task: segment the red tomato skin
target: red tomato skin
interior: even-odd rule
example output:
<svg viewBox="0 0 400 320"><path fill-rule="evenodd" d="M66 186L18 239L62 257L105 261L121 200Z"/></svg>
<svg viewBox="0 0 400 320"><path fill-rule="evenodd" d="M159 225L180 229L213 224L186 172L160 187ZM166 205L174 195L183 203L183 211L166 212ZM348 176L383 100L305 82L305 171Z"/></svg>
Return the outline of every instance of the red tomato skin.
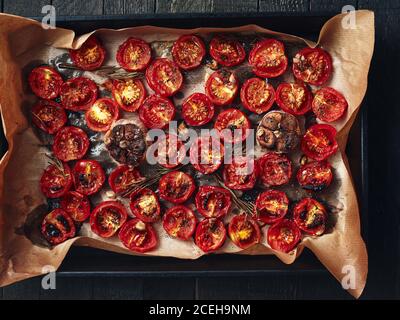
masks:
<svg viewBox="0 0 400 320"><path fill-rule="evenodd" d="M308 234L315 236L319 236L323 234L325 230L327 215L325 207L321 203L316 200L312 198L304 198L298 202L295 206L293 210L293 215L294 221L300 229ZM310 228L305 225L301 218L301 215L304 210L307 210L308 205L318 206L321 210L323 218L322 219L322 225L319 225L313 228Z"/></svg>
<svg viewBox="0 0 400 320"><path fill-rule="evenodd" d="M240 64L245 60L246 54L244 48L238 41L234 40L225 39L225 38L220 36L216 36L211 40L210 45L210 54L214 60L215 60L221 65L227 67L232 67ZM235 46L235 50L237 51L238 57L234 60L230 59L232 60L222 58L217 48L219 40L220 41L227 41L231 43L231 45Z"/></svg>
<svg viewBox="0 0 400 320"><path fill-rule="evenodd" d="M261 238L261 233L260 228L256 221L251 218L252 217L247 217L246 214L240 214L242 215L237 215L232 218L229 224L228 229L228 233L230 237L230 238L234 244L242 249L246 249L254 245L255 244L260 242ZM251 237L253 238L252 241L248 243L244 243L239 240L241 239L236 239L235 235L236 233L237 224L242 223L245 219L246 220L251 224L252 228L252 233Z"/></svg>
<svg viewBox="0 0 400 320"><path fill-rule="evenodd" d="M65 126L59 130L55 136L53 146L53 152L57 158L64 162L81 159L86 153L89 147L90 142L88 137L86 133L81 129L77 127L71 126ZM60 145L65 134L72 134L80 140L81 147L78 153L73 155L67 155L65 149L61 149Z"/></svg>
<svg viewBox="0 0 400 320"><path fill-rule="evenodd" d="M239 82L237 78L234 73L230 72L230 77L232 76L233 77L233 81L235 84L233 90L232 88L233 94L230 98L225 100L219 99L212 94L211 86L213 79L217 77L222 78L221 74L221 70L220 70L218 71L213 72L207 80L205 86L205 92L211 101L215 106L223 106L228 105L232 103L236 97L238 93L238 84Z"/></svg>
<svg viewBox="0 0 400 320"><path fill-rule="evenodd" d="M112 92L113 97L115 101L119 106L121 108L125 111L129 112L133 112L137 111L142 104L144 100L147 95L146 89L144 87L143 83L138 79L134 80L129 80L127 81L132 81L135 86L137 86L137 87L140 92L138 100L132 105L134 106L124 104L119 93L117 89L118 87L122 82L118 81L117 80L113 81Z"/></svg>
<svg viewBox="0 0 400 320"><path fill-rule="evenodd" d="M174 204L180 204L185 202L189 199L196 189L194 179L189 175L180 171L172 171L166 174L167 175L162 176L159 182L159 197ZM188 189L184 195L178 198L175 198L167 194L167 190L164 188L162 188L163 185L167 186L167 183L168 179L175 178L173 177L179 173L181 173L184 175L185 179L187 179L189 184L189 188Z"/></svg>
<svg viewBox="0 0 400 320"><path fill-rule="evenodd" d="M139 180L145 179L143 178L138 170L134 168L132 168L128 165L119 165L118 167L113 170L110 174L108 178L108 183L113 192L117 193L117 194L122 192L125 190L119 190L116 181L120 174L124 172L124 171L131 170L135 173L135 178Z"/></svg>
<svg viewBox="0 0 400 320"><path fill-rule="evenodd" d="M226 229L222 221L218 219L203 219L197 226L195 234L195 242L198 247L204 252L206 253L213 252L219 249L224 243L226 239ZM207 231L210 223L217 224L216 230L217 229L219 230L217 231L222 231L222 236L219 242L214 245L213 247L209 247L202 243L203 238L203 234Z"/></svg>
<svg viewBox="0 0 400 320"><path fill-rule="evenodd" d="M91 210L90 205L90 203L88 197L79 193L75 191L69 191L68 193L64 195L60 202L60 208L62 209L69 214L72 219L77 222L82 222L86 220L90 215ZM79 198L81 202L79 206L82 214L84 215L80 217L79 218L75 216L70 212L68 212L68 205L70 200L70 196L71 197Z"/></svg>
<svg viewBox="0 0 400 320"><path fill-rule="evenodd" d="M288 106L282 98L281 95L282 91L288 86L290 86L293 84L282 82L284 83L279 84L279 85L276 91L276 102L279 107L284 111L293 115L297 116L306 114L307 112L311 110L312 94L308 88L304 84L298 83L296 83L293 85L297 86L301 86L305 90L306 98L301 107L299 110L294 110Z"/></svg>
<svg viewBox="0 0 400 320"><path fill-rule="evenodd" d="M330 54L326 51L320 48L305 48L301 50L295 55L297 55L304 56L309 54L315 52L322 56L326 63L326 67L324 71L324 74L318 79L310 81L306 79L302 79L301 73L295 63L292 64L292 70L295 77L299 79L312 85L314 85L318 86L322 85L329 80L333 71L332 60Z"/></svg>
<svg viewBox="0 0 400 320"><path fill-rule="evenodd" d="M163 227L166 232L172 237L177 238L181 240L186 240L184 241L190 240L194 233L196 228L197 220L197 219L193 211L186 207L182 205L177 205L179 206L172 207L167 210L163 217ZM179 232L182 231L181 229L177 232L176 236L169 230L168 219L175 215L177 210L183 210L186 214L185 218L191 220L191 222L190 229L186 230L183 231L187 232Z"/></svg>
<svg viewBox="0 0 400 320"><path fill-rule="evenodd" d="M338 145L335 139L336 135L336 129L328 124L315 124L308 128L305 135L303 137L301 143L301 149L303 153L313 160L322 161L326 159L330 156L334 154L338 149ZM325 136L329 139L332 144L329 149L325 152L321 153L321 154L314 152L308 148L306 140L306 136L308 131L315 131L313 132L323 131Z"/></svg>
<svg viewBox="0 0 400 320"><path fill-rule="evenodd" d="M228 213L231 207L232 202L231 195L228 190L221 187L211 186L200 186L195 198L195 202L197 210L200 214L206 218L221 218L225 217ZM215 192L223 194L224 200L226 202L223 208L220 209L218 214L214 216L210 215L210 214L203 206L204 197L208 198L210 194L215 193Z"/></svg>
<svg viewBox="0 0 400 320"><path fill-rule="evenodd" d="M258 165L258 170L262 184L267 187L272 186L277 186L286 184L289 182L292 175L292 165L290 159L286 155L273 152L269 152L264 155L257 161ZM269 172L265 172L266 166L266 162L271 162L267 169L273 164L275 163L276 160L280 163L285 163L284 167L286 166L285 170L284 175L276 177L269 175ZM277 180L279 181L274 181Z"/></svg>
<svg viewBox="0 0 400 320"><path fill-rule="evenodd" d="M287 69L288 64L288 60L285 54L285 50L284 46L282 42L275 39L265 39L256 43L249 55L249 64L253 67L252 71L259 77L264 78L274 78L279 76L285 73ZM282 64L277 67L270 67L260 68L256 66L256 58L258 51L262 48L266 46L270 46L271 45L277 45L282 51L284 55Z"/></svg>
<svg viewBox="0 0 400 320"><path fill-rule="evenodd" d="M58 171L57 167L53 164L54 165L49 165L44 171L41 177L40 183L40 187L43 194L48 198L58 198L63 196L64 195L71 189L73 180L72 179L72 173L70 168L67 163L63 163L62 166L63 164L64 173L66 177L67 178L66 183L62 189L57 192L53 192L49 186L46 186L46 181L49 175L51 175L54 170Z"/></svg>
<svg viewBox="0 0 400 320"><path fill-rule="evenodd" d="M250 78L245 81L242 86L240 92L240 98L243 105L246 109L257 114L261 114L266 112L270 110L275 101L275 91L272 85L268 83L266 83L266 87L270 94L271 95L269 100L268 103L261 108L257 109L252 106L248 100L247 93L247 91L250 85L256 82L263 81L265 81L259 78Z"/></svg>
<svg viewBox="0 0 400 320"><path fill-rule="evenodd" d="M61 243L75 236L76 230L74 223L70 216L64 211L61 209L55 209L46 215L42 222L41 228L41 232L45 239L52 245L56 245ZM57 221L65 227L65 225L56 218L62 215L64 223L65 221L68 225L69 231L65 230L61 237L55 238L48 234L47 225L48 220L57 219ZM58 232L61 231L57 228Z"/></svg>
<svg viewBox="0 0 400 320"><path fill-rule="evenodd" d="M83 43L80 49L74 50L69 50L70 56L74 64L81 69L86 71L90 71L95 70L101 67L103 64L105 60L106 56L106 52L104 48L101 44L99 40L99 39L94 36L92 36L87 39L85 43ZM81 63L79 59L79 55L80 51L90 44L94 43L93 44L98 48L99 59L91 64L87 64Z"/></svg>
<svg viewBox="0 0 400 320"><path fill-rule="evenodd" d="M267 234L267 241L273 250L281 251L282 252L287 253L293 250L301 240L301 231L293 221L288 219L284 219L279 221L273 225L269 227ZM293 234L293 241L289 244L285 244L280 242L276 237L280 232L281 228L286 228L291 230Z"/></svg>
<svg viewBox="0 0 400 320"><path fill-rule="evenodd" d="M182 88L183 82L183 77L177 64L173 61L166 58L156 58L150 65L146 70L146 74L145 74L147 82L150 88L157 94L163 97L167 98L172 96ZM154 78L156 77L154 69L162 66L166 66L177 74L174 75L179 79L177 79L178 83L175 88L171 91L172 90L167 90L160 85L159 80Z"/></svg>
<svg viewBox="0 0 400 320"><path fill-rule="evenodd" d="M333 122L338 120L343 117L348 108L348 104L345 98L341 93L334 89L330 87L325 87L318 90L315 94L314 99L312 102L312 109L318 119L327 122ZM329 115L329 110L321 109L318 104L317 97L322 94L322 95L326 94L332 96L336 99L336 105L339 105L339 110L336 110L336 113L332 112Z"/></svg>
<svg viewBox="0 0 400 320"><path fill-rule="evenodd" d="M174 62L182 69L187 71L192 70L200 66L203 59L206 53L206 49L203 41L200 37L193 35L182 35L175 41L171 51L173 58ZM187 65L181 62L178 57L179 56L178 52L180 48L179 47L180 42L183 42L188 40L191 40L195 42L198 46L199 47L201 52L200 57L198 57L196 62L190 65Z"/></svg>
<svg viewBox="0 0 400 320"><path fill-rule="evenodd" d="M94 233L103 238L109 238L116 234L118 230L123 226L126 221L128 217L127 211L123 205L118 201L112 200L108 200L102 202L94 208L90 215L90 219L89 224L90 222L91 229ZM107 231L103 232L98 224L97 217L103 210L111 207L115 211L117 211L119 215L119 219L118 223L119 225L115 230Z"/></svg>
<svg viewBox="0 0 400 320"><path fill-rule="evenodd" d="M258 220L264 223L269 224L273 224L283 219L286 215L288 211L289 201L289 200L286 194L282 191L270 189L259 194L256 200L256 202L254 208L255 211L254 214L255 217L258 217ZM257 209L258 209L263 206L262 205L262 201L266 198L270 198L280 200L283 204L287 206L286 210L282 210L280 214L275 217L266 216L266 215L260 216L262 215L257 214Z"/></svg>
<svg viewBox="0 0 400 320"><path fill-rule="evenodd" d="M229 143L237 143L246 140L250 133L251 126L250 122L245 114L239 110L233 108L229 108L219 113L215 120L214 127L219 133L221 139ZM240 136L235 141L235 136L229 135L224 135L223 129L229 129L227 125L231 121L240 118L244 118L243 126L234 130L242 129L242 134L240 138Z"/></svg>
<svg viewBox="0 0 400 320"><path fill-rule="evenodd" d="M95 82L88 78L82 77L73 78L68 80L62 84L60 91L60 95L61 103L64 108L68 110L75 111L80 111L87 110L96 100L98 96L98 88ZM76 96L78 93L73 90L71 94L69 91L76 89L74 88L79 88L83 85L87 87L91 94L90 99L86 101L86 103L82 105L71 104L70 101L67 101L68 95L72 94Z"/></svg>
<svg viewBox="0 0 400 320"><path fill-rule="evenodd" d="M209 174L214 172L218 170L221 165L223 161L224 149L223 145L216 139L212 137L211 146L219 144L220 158L218 161L213 161L213 163L209 164L198 163L199 145L206 144L210 147L209 140L210 136L202 136L197 138L191 146L189 152L190 158L190 162L195 169L203 174Z"/></svg>
<svg viewBox="0 0 400 320"><path fill-rule="evenodd" d="M89 128L90 129L97 132L104 132L108 131L111 127L114 121L116 121L119 117L119 110L118 106L112 99L106 98L100 98L86 111L85 116L86 123ZM107 104L108 107L111 107L112 118L104 125L99 125L93 121L92 122L91 113L92 107L99 103L103 104Z"/></svg>
<svg viewBox="0 0 400 320"><path fill-rule="evenodd" d="M143 103L139 109L139 118L147 128L152 129L163 129L168 126L169 122L175 117L176 110L174 105L169 99L162 97L158 95L150 95L145 99ZM147 113L151 111L150 109L153 108L153 103L164 103L169 110L170 115L168 116L169 120L156 124L147 118Z"/></svg>
<svg viewBox="0 0 400 320"><path fill-rule="evenodd" d="M151 49L149 44L143 40L131 37L121 44L117 52L116 59L119 65L125 70L129 72L140 71L142 71L146 69L150 63L151 59ZM144 60L141 65L134 67L130 67L124 60L124 56L125 50L127 50L131 45L140 47L144 56Z"/></svg>
<svg viewBox="0 0 400 320"><path fill-rule="evenodd" d="M63 80L61 76L54 68L47 66L41 66L34 68L31 72L28 77L28 81L30 85L31 90L36 96L45 100L51 100L56 98L59 96L60 90ZM36 81L38 77L42 76L44 72L47 74L51 74L52 80L52 92L48 93L44 92L42 85L37 83Z"/></svg>
<svg viewBox="0 0 400 320"><path fill-rule="evenodd" d="M146 223L142 222L138 219L132 219L128 221L121 227L121 228L118 234L119 238L123 245L129 249L129 250L140 253L143 253L154 250L157 246L158 242L156 231L154 229L151 224ZM126 240L126 238L128 235L127 233L133 229L135 229L135 227L138 222L144 223L146 232L150 234L150 243L147 243L146 246L142 247L134 246L130 245Z"/></svg>
<svg viewBox="0 0 400 320"><path fill-rule="evenodd" d="M182 116L184 120L188 125L193 126L201 126L206 124L210 122L214 116L215 110L214 106L209 98L205 94L199 93L194 93L187 98L186 98L182 104ZM208 109L208 114L206 118L204 120L200 121L196 121L195 119L191 119L187 113L188 113L190 107L190 103L194 100L195 101L202 101L207 109Z"/></svg>
<svg viewBox="0 0 400 320"><path fill-rule="evenodd" d="M249 190L253 189L256 183L258 175L258 169L257 164L253 161L253 170L250 174L250 176L245 183L239 183L233 180L230 174L231 169L235 173L237 169L235 168L246 167L240 164L246 164L245 159L247 158L241 157L237 157L232 160L232 164L224 164L223 177L224 183L227 188L234 190Z"/></svg>
<svg viewBox="0 0 400 320"><path fill-rule="evenodd" d="M57 103L53 101L49 100L40 100L33 106L32 111L32 122L40 129L45 132L49 134L53 134L60 130L67 122L67 116L63 108ZM44 108L50 108L53 112L57 112L56 118L50 119L48 124L44 121L38 119L38 113ZM46 112L46 115L49 115L49 112Z"/></svg>
<svg viewBox="0 0 400 320"><path fill-rule="evenodd" d="M100 190L103 185L105 181L105 174L103 169L100 164L95 160L80 160L78 161L77 161L73 169L73 179L76 192L77 191L82 194L87 195L91 195L96 193ZM80 179L81 169L88 165L92 166L90 170L96 170L98 175L95 185L88 190L83 186L80 183Z"/></svg>
<svg viewBox="0 0 400 320"><path fill-rule="evenodd" d="M331 166L328 161L324 161L320 162L316 161L301 166L298 171L296 177L299 184L303 189L315 191L320 191L328 187L331 183L333 179L333 175L331 170ZM317 167L320 166L331 171L329 175L327 180L325 180L323 184L315 186L311 184L307 184L302 178L302 173L306 170L311 170L315 167Z"/></svg>
<svg viewBox="0 0 400 320"><path fill-rule="evenodd" d="M150 223L158 221L160 217L160 205L157 196L152 190L148 188L145 188L138 191L134 192L130 195L130 201L131 199L130 206L131 212L138 218L142 221ZM135 197L139 197L144 195L147 194L153 196L155 200L156 204L156 213L152 213L152 217L145 216L147 215L141 213L139 209L135 206Z"/></svg>

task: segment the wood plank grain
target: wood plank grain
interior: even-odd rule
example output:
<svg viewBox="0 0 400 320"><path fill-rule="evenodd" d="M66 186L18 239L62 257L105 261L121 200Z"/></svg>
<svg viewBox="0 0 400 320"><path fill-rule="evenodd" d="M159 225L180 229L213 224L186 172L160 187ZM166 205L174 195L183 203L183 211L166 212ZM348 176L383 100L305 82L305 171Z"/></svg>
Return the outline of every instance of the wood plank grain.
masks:
<svg viewBox="0 0 400 320"><path fill-rule="evenodd" d="M35 300L39 299L40 295L41 285L41 278L36 277L29 279L7 286L3 288L3 299L6 300L17 300L15 299L22 300L35 299Z"/></svg>
<svg viewBox="0 0 400 320"><path fill-rule="evenodd" d="M195 295L195 278L171 278L144 278L144 290L143 295L144 299L156 299L163 300L167 299L178 300L190 300L194 299Z"/></svg>
<svg viewBox="0 0 400 320"><path fill-rule="evenodd" d="M135 14L154 13L155 7L155 0L104 0L104 15L108 15L119 14L119 15L126 14Z"/></svg>
<svg viewBox="0 0 400 320"><path fill-rule="evenodd" d="M305 12L309 10L309 0L259 0L259 11L262 12L288 12L286 11L295 12Z"/></svg>
<svg viewBox="0 0 400 320"><path fill-rule="evenodd" d="M211 12L212 0L206 0L202 1L194 0L156 0L156 8L155 12L158 13L204 13Z"/></svg>
<svg viewBox="0 0 400 320"><path fill-rule="evenodd" d="M351 5L355 8L357 8L357 1L355 0L310 0L310 11L314 11L314 12L318 11L323 12L329 12L338 13L338 14L342 12L342 8L347 5Z"/></svg>
<svg viewBox="0 0 400 320"><path fill-rule="evenodd" d="M358 5L359 9L369 9L373 10L388 9L400 9L400 0L384 0L386 1L378 0L358 0ZM393 14L395 13L390 13Z"/></svg>
<svg viewBox="0 0 400 320"><path fill-rule="evenodd" d="M86 1L78 0L72 0L68 1L58 0L53 0L53 4L56 9L57 15L68 16L72 16L77 15L81 16L86 15L103 15L103 0L84 0Z"/></svg>
<svg viewBox="0 0 400 320"><path fill-rule="evenodd" d="M39 296L40 300L71 300L75 299L80 300L87 300L92 299L92 284L93 278L71 277L56 277L56 289L49 289L45 290L40 288Z"/></svg>
<svg viewBox="0 0 400 320"><path fill-rule="evenodd" d="M239 0L241 1L235 0L213 0L211 3L211 11L214 12L257 12L258 8L258 1L256 0Z"/></svg>
<svg viewBox="0 0 400 320"><path fill-rule="evenodd" d="M117 300L124 299L135 300L139 300L143 299L143 279L139 278L127 277L108 277L104 278L93 278L93 299L106 299Z"/></svg>
<svg viewBox="0 0 400 320"><path fill-rule="evenodd" d="M226 278L216 277L202 278L198 280L198 299L231 299L235 300L246 299L308 299L312 298L325 299L335 299L352 298L345 290L343 290L334 278L326 274L317 275L315 274L310 275L302 274L292 275L294 274L277 274L275 275L269 275L261 277L248 277Z"/></svg>
<svg viewBox="0 0 400 320"><path fill-rule="evenodd" d="M43 6L49 4L49 0L34 0L30 1L22 0L3 0L3 12L22 16L33 17L39 17L43 15L41 12Z"/></svg>

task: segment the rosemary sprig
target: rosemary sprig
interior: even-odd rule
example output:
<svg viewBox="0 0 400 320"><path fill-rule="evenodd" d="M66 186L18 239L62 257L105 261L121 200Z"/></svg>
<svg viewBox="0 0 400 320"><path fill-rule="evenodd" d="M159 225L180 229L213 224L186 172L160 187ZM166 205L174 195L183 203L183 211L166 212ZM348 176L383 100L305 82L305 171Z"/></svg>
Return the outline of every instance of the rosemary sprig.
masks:
<svg viewBox="0 0 400 320"><path fill-rule="evenodd" d="M235 192L230 189L231 188L226 187L221 178L218 174L213 174L214 179L215 179L220 186L229 191L232 197L232 199L236 206L243 210L246 214L252 215L254 211L254 205L252 202L248 202L241 199L237 196Z"/></svg>
<svg viewBox="0 0 400 320"><path fill-rule="evenodd" d="M92 72L100 76L118 80L120 79L135 78L141 78L145 75L141 72L128 72L121 68L122 67L114 66L103 66L93 71ZM81 70L81 69L72 64L62 63L58 65L60 69L61 68L75 70Z"/></svg>
<svg viewBox="0 0 400 320"><path fill-rule="evenodd" d="M57 158L56 157L49 154L45 154L45 155L49 160L48 164L51 165L55 165L57 168L62 174L63 176L67 175L65 173L64 167L61 161Z"/></svg>

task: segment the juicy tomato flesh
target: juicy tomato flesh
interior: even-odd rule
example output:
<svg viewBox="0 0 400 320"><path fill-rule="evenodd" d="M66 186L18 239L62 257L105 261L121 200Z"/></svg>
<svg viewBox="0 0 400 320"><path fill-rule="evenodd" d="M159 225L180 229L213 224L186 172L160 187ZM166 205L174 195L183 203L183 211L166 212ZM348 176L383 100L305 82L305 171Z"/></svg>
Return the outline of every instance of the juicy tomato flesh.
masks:
<svg viewBox="0 0 400 320"><path fill-rule="evenodd" d="M193 94L185 100L182 106L182 115L186 123L193 126L198 126L203 125L209 122L213 118L214 112L214 107L211 102L206 95L198 93Z"/></svg>
<svg viewBox="0 0 400 320"><path fill-rule="evenodd" d="M65 195L61 201L61 208L70 215L73 220L79 222L85 221L89 217L90 213L90 204L89 199L85 196L75 191L71 191Z"/></svg>
<svg viewBox="0 0 400 320"><path fill-rule="evenodd" d="M51 198L56 198L61 196L65 194L69 190L71 186L72 178L71 172L69 168L66 164L62 164L62 167L54 164L47 167L44 172L41 178L40 182L41 190L46 197Z"/></svg>
<svg viewBox="0 0 400 320"><path fill-rule="evenodd" d="M129 38L118 49L116 58L121 67L128 71L141 71L145 69L149 63L151 58L151 49L148 43L142 40L133 38Z"/></svg>
<svg viewBox="0 0 400 320"><path fill-rule="evenodd" d="M75 111L86 110L94 102L97 97L98 91L96 84L92 80L85 78L82 77L69 80L62 85L61 90L60 97L62 105L67 109Z"/></svg>
<svg viewBox="0 0 400 320"><path fill-rule="evenodd" d="M157 220L160 212L160 208L158 200L155 194L152 190L148 189L144 189L140 191L131 195L131 202L130 206L133 213L140 219L146 222L153 222Z"/></svg>
<svg viewBox="0 0 400 320"><path fill-rule="evenodd" d="M333 176L331 166L326 162L313 162L300 167L297 175L297 179L302 188L315 191L320 191L324 189L329 186L332 180Z"/></svg>
<svg viewBox="0 0 400 320"><path fill-rule="evenodd" d="M194 190L194 182L190 176L182 172L174 171L162 177L159 184L160 196L166 200L175 203L181 203L186 201L190 197Z"/></svg>
<svg viewBox="0 0 400 320"><path fill-rule="evenodd" d="M73 62L79 67L84 70L93 70L99 68L102 64L105 58L105 51L98 40L91 36L79 49L70 51Z"/></svg>
<svg viewBox="0 0 400 320"><path fill-rule="evenodd" d="M50 244L56 245L65 241L66 240L75 236L76 229L72 220L67 213L60 209L56 209L46 215L42 223L41 229L41 233Z"/></svg>
<svg viewBox="0 0 400 320"><path fill-rule="evenodd" d="M296 115L303 114L310 109L309 100L309 94L305 86L300 84L292 83L282 83L278 88L278 97L277 101L279 106L285 111Z"/></svg>
<svg viewBox="0 0 400 320"><path fill-rule="evenodd" d="M314 125L307 130L302 140L302 149L304 153L311 158L317 160L323 160L332 154L335 153L338 147L336 140L335 141L336 130L332 127L328 125Z"/></svg>
<svg viewBox="0 0 400 320"><path fill-rule="evenodd" d="M186 150L181 140L179 140L177 136L173 135L168 135L163 139L162 139L158 145L157 153L158 163L163 166L167 168L173 168L178 166L183 160L186 154Z"/></svg>
<svg viewBox="0 0 400 320"><path fill-rule="evenodd" d="M43 99L50 100L56 98L59 94L62 83L62 78L53 68L49 67L37 67L31 71L30 75L28 80L32 90L35 95Z"/></svg>
<svg viewBox="0 0 400 320"><path fill-rule="evenodd" d="M88 127L95 131L107 131L115 120L118 118L118 110L115 105L111 100L107 99L99 99L88 109L85 115Z"/></svg>
<svg viewBox="0 0 400 320"><path fill-rule="evenodd" d="M210 186L201 186L196 196L196 205L197 209L204 217L209 218L219 218L225 216L228 212L231 206L231 197L230 192L222 188Z"/></svg>
<svg viewBox="0 0 400 320"><path fill-rule="evenodd" d="M102 235L103 234L115 234L116 231L120 228L121 224L121 215L119 211L114 209L115 208L104 208L97 214L96 219L96 224Z"/></svg>
<svg viewBox="0 0 400 320"><path fill-rule="evenodd" d="M270 70L279 67L286 62L287 58L286 59L285 53L282 46L275 41L268 44L264 41L265 45L261 44L255 49L256 51L252 56L251 63L254 67L258 69L265 70L265 69Z"/></svg>
<svg viewBox="0 0 400 320"><path fill-rule="evenodd" d="M225 105L230 103L235 97L237 93L238 89L238 82L234 74L224 70L218 71L213 73L209 78L206 83L206 90L207 94L213 103L217 105Z"/></svg>
<svg viewBox="0 0 400 320"><path fill-rule="evenodd" d="M299 53L297 53L293 59L293 72L295 76L305 82L316 85L320 85L327 81L329 77L332 70L332 62L330 57L328 53L323 50L318 48L314 49L307 49L309 48L301 50Z"/></svg>
<svg viewBox="0 0 400 320"><path fill-rule="evenodd" d="M127 111L132 112L136 111L140 106L144 99L145 95L143 84L138 80L129 79L125 80L116 81L113 85L113 96L116 101L123 109Z"/></svg>
<svg viewBox="0 0 400 320"><path fill-rule="evenodd" d="M282 220L269 227L267 236L267 240L272 249L280 251L287 253L293 250L297 245L300 240L301 236L301 232L293 221L287 220Z"/></svg>
<svg viewBox="0 0 400 320"><path fill-rule="evenodd" d="M207 252L215 251L222 246L226 238L226 231L222 221L215 219L203 219L198 225L196 230L195 239L196 244L202 251Z"/></svg>
<svg viewBox="0 0 400 320"><path fill-rule="evenodd" d="M63 161L68 161L75 160L79 159L83 157L87 151L89 147L89 140L86 133L83 130L76 127L64 127L58 131L54 140L53 151L57 158Z"/></svg>
<svg viewBox="0 0 400 320"><path fill-rule="evenodd" d="M265 81L261 79L257 78L253 78L246 81L242 88L241 94L241 98L242 102L246 108L255 113L260 114L268 111L271 107L275 98L273 87Z"/></svg>
<svg viewBox="0 0 400 320"><path fill-rule="evenodd" d="M216 61L222 65L227 66L234 66L243 62L245 57L245 53L244 49L240 43L234 40L227 39L220 37L216 37L211 40L210 46L210 54Z"/></svg>
<svg viewBox="0 0 400 320"><path fill-rule="evenodd" d="M184 240L188 240L193 234L195 230L197 220L193 212L189 209L183 206L177 206L169 209L166 213L163 220L163 226L164 228L170 236Z"/></svg>
<svg viewBox="0 0 400 320"><path fill-rule="evenodd" d="M268 186L276 186L285 184L289 182L292 172L292 168L290 160L284 155L273 153L269 153L264 156L259 160L261 179L263 183Z"/></svg>
<svg viewBox="0 0 400 320"><path fill-rule="evenodd" d="M190 36L183 36L178 39L174 44L172 51L173 58L176 63L183 69L187 70L195 68L200 65L203 58L205 54L205 50L204 45L202 41L199 37L188 35Z"/></svg>
<svg viewBox="0 0 400 320"><path fill-rule="evenodd" d="M177 65L173 62L165 58L158 58L152 63L146 71L146 78L150 87L157 93L164 97L168 97L174 94L181 88L183 81L183 77Z"/></svg>
<svg viewBox="0 0 400 320"><path fill-rule="evenodd" d="M237 109L227 109L219 114L215 122L214 128L219 131L221 138L228 142L237 142L245 140L249 134L250 124L245 114Z"/></svg>
<svg viewBox="0 0 400 320"><path fill-rule="evenodd" d="M161 129L168 125L173 118L175 114L175 108L173 104L167 99L156 95L152 95L146 98L139 110L139 116L142 121L146 127L151 128L156 128Z"/></svg>
<svg viewBox="0 0 400 320"><path fill-rule="evenodd" d="M42 130L50 134L53 134L63 127L67 121L67 117L65 112L60 105L54 102L50 101L42 100L37 103L32 109L32 119L33 123Z"/></svg>
<svg viewBox="0 0 400 320"><path fill-rule="evenodd" d="M294 208L294 217L295 221L299 228L308 233L314 235L319 235L323 234L325 230L326 218L326 211L323 205L317 201L311 198L305 198L300 201Z"/></svg>
<svg viewBox="0 0 400 320"><path fill-rule="evenodd" d="M238 246L243 249L247 248L259 242L261 236L259 226L251 217L247 217L244 213L243 215L236 216L230 221L229 228L229 235L232 241Z"/></svg>
<svg viewBox="0 0 400 320"><path fill-rule="evenodd" d="M110 186L114 192L118 194L128 190L131 187L144 179L141 175L139 171L127 165L123 165L118 167L110 174L109 178L109 182Z"/></svg>
<svg viewBox="0 0 400 320"><path fill-rule="evenodd" d="M221 164L224 154L224 149L221 143L217 140L210 136L208 137L201 137L196 140L193 144L190 150L190 160L195 169L205 174L211 173L217 170Z"/></svg>
<svg viewBox="0 0 400 320"><path fill-rule="evenodd" d="M133 251L138 252L145 252L153 250L157 245L157 239L156 234L152 226L143 222L138 219L132 219L123 225L119 233L119 237L124 246Z"/></svg>
<svg viewBox="0 0 400 320"><path fill-rule="evenodd" d="M76 191L86 195L90 195L96 193L102 186L104 182L105 178L104 172L102 168L99 163L92 160L81 160L76 163L74 169L74 182Z"/></svg>
<svg viewBox="0 0 400 320"><path fill-rule="evenodd" d="M348 106L347 102L343 95L334 89L326 87L319 90L315 95L312 104L312 108L318 119L328 122L332 122L337 120L343 116Z"/></svg>
<svg viewBox="0 0 400 320"><path fill-rule="evenodd" d="M289 201L287 197L284 192L279 191L275 190L269 190L261 193L257 199L256 204L256 215L259 220L266 223L271 224L284 217L288 211Z"/></svg>
<svg viewBox="0 0 400 320"><path fill-rule="evenodd" d="M254 162L250 162L245 158L235 158L231 164L225 164L223 175L224 183L228 188L235 190L248 190L253 188L256 182L256 173L255 169Z"/></svg>

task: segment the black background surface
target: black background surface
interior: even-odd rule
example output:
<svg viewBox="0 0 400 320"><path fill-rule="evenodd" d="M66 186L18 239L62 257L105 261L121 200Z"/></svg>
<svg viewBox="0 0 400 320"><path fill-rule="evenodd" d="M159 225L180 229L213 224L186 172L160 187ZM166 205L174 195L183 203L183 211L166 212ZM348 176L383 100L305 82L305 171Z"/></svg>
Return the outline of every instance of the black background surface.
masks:
<svg viewBox="0 0 400 320"><path fill-rule="evenodd" d="M364 104L368 106L368 131L367 136L369 173L368 232L369 274L366 288L362 296L363 299L400 299L400 168L400 105L399 101L400 83L399 73L400 25L400 0L385 1L373 0L344 1L290 0L283 1L251 0L170 0L74 0L70 1L52 0L0 0L2 12L11 13L24 16L40 16L42 6L50 3L56 6L57 14L63 16L89 15L98 16L125 14L206 13L256 13L286 12L311 13L323 12L333 14L340 13L343 5L350 4L357 8L375 10L376 32L375 50L369 77L369 85ZM323 272L282 272L238 277L234 276L192 277L150 277L112 276L90 277L78 276L57 278L57 290L42 290L39 278L31 279L0 289L0 299L216 299L351 299L351 297L329 273Z"/></svg>

